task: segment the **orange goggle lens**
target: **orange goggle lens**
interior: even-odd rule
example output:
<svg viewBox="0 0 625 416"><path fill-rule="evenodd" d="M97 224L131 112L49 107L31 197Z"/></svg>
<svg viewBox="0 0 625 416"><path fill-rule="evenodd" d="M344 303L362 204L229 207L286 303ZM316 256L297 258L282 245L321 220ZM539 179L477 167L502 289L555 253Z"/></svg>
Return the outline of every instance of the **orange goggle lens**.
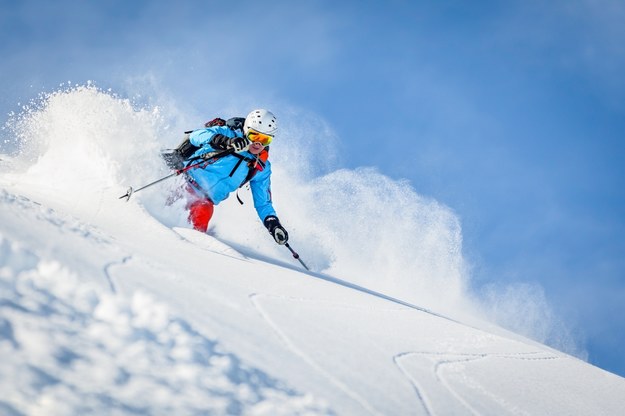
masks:
<svg viewBox="0 0 625 416"><path fill-rule="evenodd" d="M252 129L250 129L247 135L248 139L253 142L258 142L264 145L265 146L269 145L272 141L273 140L273 136L262 133L259 132Z"/></svg>

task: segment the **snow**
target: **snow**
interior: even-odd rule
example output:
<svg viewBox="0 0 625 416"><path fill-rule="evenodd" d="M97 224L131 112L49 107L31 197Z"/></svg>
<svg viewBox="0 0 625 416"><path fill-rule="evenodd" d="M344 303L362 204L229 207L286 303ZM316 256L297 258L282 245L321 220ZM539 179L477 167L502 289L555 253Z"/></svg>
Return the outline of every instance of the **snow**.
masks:
<svg viewBox="0 0 625 416"><path fill-rule="evenodd" d="M320 177L298 177L291 169L302 157L281 158L277 142L274 190L278 212L290 233L293 246L313 270L307 273L284 247L277 247L255 217L249 199L243 207L232 201L219 205L209 234L199 234L185 224L181 200L166 206L164 202L179 183L176 179L133 195L129 203L118 199L129 185L141 185L168 173L158 159L158 150L177 141L162 142L162 116L154 109L136 109L130 102L87 86L54 93L10 121L12 134L21 145L20 154L0 156L0 413L9 415L128 414L326 415L545 414L618 415L625 404L625 380L572 356L487 322L469 291L459 223L452 211L369 169L334 171ZM371 188L385 189L382 197Z"/></svg>

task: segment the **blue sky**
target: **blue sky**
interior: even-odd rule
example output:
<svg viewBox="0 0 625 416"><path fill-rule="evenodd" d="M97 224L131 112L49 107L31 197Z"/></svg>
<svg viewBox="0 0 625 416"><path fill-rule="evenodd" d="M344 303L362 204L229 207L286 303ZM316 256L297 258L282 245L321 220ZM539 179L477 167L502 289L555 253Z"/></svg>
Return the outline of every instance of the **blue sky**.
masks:
<svg viewBox="0 0 625 416"><path fill-rule="evenodd" d="M321 116L339 137L342 167L374 166L393 179L408 178L417 192L449 205L462 220L465 251L477 286L492 282L539 282L555 309L578 327L587 344L591 363L625 376L625 160L625 3L617 1L375 1L244 2L240 1L94 1L0 1L0 86L0 111L5 115L44 91L50 91L67 81L81 83L91 80L120 94L140 92L142 84L161 89L197 113L209 112L217 97L227 105L287 103Z"/></svg>

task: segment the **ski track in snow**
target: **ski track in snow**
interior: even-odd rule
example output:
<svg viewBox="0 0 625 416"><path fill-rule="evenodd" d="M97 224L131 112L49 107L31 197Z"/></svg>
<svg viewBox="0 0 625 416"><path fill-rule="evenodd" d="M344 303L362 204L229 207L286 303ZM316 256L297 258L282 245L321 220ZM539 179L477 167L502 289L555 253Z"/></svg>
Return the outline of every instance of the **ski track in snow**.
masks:
<svg viewBox="0 0 625 416"><path fill-rule="evenodd" d="M327 371L301 349L296 346L290 339L286 333L271 319L268 313L264 310L260 304L259 299L263 297L269 297L281 299L285 299L287 297L262 294L258 293L253 293L249 295L250 301L259 314L283 342L285 346L295 354L300 357L313 368L329 380L334 385L362 406L362 408L372 415L383 415L377 411L363 398Z"/></svg>
<svg viewBox="0 0 625 416"><path fill-rule="evenodd" d="M112 276L110 272L110 268L114 266L122 266L132 259L132 256L125 256L122 260L116 261L111 262L104 266L103 271L108 282L112 293L117 293L116 285Z"/></svg>
<svg viewBox="0 0 625 416"><path fill-rule="evenodd" d="M335 377L312 358L302 349L296 346L285 330L281 329L280 325L270 318L270 314L263 309L261 299L270 298L301 302L306 301L320 304L325 303L336 305L335 302L283 296L269 295L261 293L251 293L248 298L261 317L272 329L285 346L325 377L334 385L362 406L370 415L382 415L370 405L368 401ZM360 287L355 287L350 283L334 278L321 277L325 280L330 280L346 287L360 291L373 296L388 300L411 309L459 324L464 325L457 321L426 309L412 305ZM402 353L392 358L394 363L413 386L417 397L427 415L436 414L431 411L432 405L428 403L427 397L422 391L417 382L401 365L398 361L405 356L429 353ZM356 306L341 303L341 307L357 310L362 308ZM434 353L439 356L445 353ZM461 398L456 395L458 399L464 403ZM466 402L465 407L470 408ZM438 373L437 368L434 373Z"/></svg>
<svg viewBox="0 0 625 416"><path fill-rule="evenodd" d="M264 320L272 329L281 340L285 346L325 377L334 385L362 406L369 414L376 415L381 414L363 397L351 389L344 383L339 380L292 341L286 331L270 317L270 313L262 308L262 298L269 298L301 302L312 302L316 304L330 304L337 306L336 302L283 296L269 295L261 293L253 293L248 296L252 304ZM392 359L394 363L414 388L418 401L427 415L437 414L432 411L432 405L423 389L418 382L400 363L402 358L413 355L428 355L447 356L443 352L429 353L410 352L396 355ZM436 317L445 319L457 324L465 325L455 320L416 306L408 304L362 288L353 288L351 284L338 281L353 289L363 291L367 294L395 302L401 306L405 306L418 312L425 313ZM472 408L448 386L448 390L467 408ZM438 362L434 370L438 383L443 381L439 375L439 366L446 362ZM362 307L348 304L340 304L341 307L356 310L362 309ZM478 359L483 357L475 354L465 354L472 359ZM395 311L405 310L398 308L375 308L376 310L383 309ZM448 363L457 362L450 359Z"/></svg>
<svg viewBox="0 0 625 416"><path fill-rule="evenodd" d="M442 370L446 367L458 364L482 360L493 357L517 360L535 361L554 360L562 358L543 351L512 353L485 353L481 354L471 353L450 353L426 351L412 351L398 354L393 357L394 362L402 373L410 382L413 386L416 394L423 405L427 415L448 414L449 408L442 412L437 412L432 400L428 399L427 390L411 373L401 362L415 357L434 360L434 364L432 365L431 372L437 382L445 388L457 401L462 407L456 406L456 411L463 414L469 412L474 415L480 415L481 412L468 403L452 386L448 379L444 375ZM504 399L492 394L490 394L492 400L501 404L505 407L506 403ZM431 388L433 383L425 383Z"/></svg>
<svg viewBox="0 0 625 416"><path fill-rule="evenodd" d="M431 410L433 406L424 393L424 388L420 384L408 371L404 369L399 361L401 358L412 353L403 353L397 355L393 357L393 361L402 373L409 381L413 387L416 395L420 403L421 403L426 414L429 416L433 414Z"/></svg>
<svg viewBox="0 0 625 416"><path fill-rule="evenodd" d="M483 360L494 357L513 360L536 361L554 360L562 358L546 351L484 353L469 353L433 351L410 351L397 354L392 357L392 362L413 388L416 399L420 404L422 412L428 416L450 414L466 414L479 415L483 412L475 408L460 394L445 375L445 369L452 369L459 364ZM300 357L314 369L325 377L334 385L359 404L368 413L374 415L380 414L363 396L352 389L336 377L320 363L313 358L291 338L286 330L272 318L270 313L262 305L264 299L273 299L300 302L311 302L317 304L330 304L337 306L336 302L303 298L272 295L260 293L251 293L248 298L258 313L287 348ZM411 372L404 363L415 358L433 360L428 377L427 372ZM399 305L440 318L471 328L465 324L418 307L399 301ZM500 404L505 410L507 405L505 399L486 391L491 401ZM441 408L440 392L433 392L431 399L430 391L443 388L446 392L445 408ZM339 307L357 310L362 307L341 303ZM405 309L383 308L374 308L396 311L401 311ZM511 412L525 414L522 410ZM377 294L368 292L371 296Z"/></svg>

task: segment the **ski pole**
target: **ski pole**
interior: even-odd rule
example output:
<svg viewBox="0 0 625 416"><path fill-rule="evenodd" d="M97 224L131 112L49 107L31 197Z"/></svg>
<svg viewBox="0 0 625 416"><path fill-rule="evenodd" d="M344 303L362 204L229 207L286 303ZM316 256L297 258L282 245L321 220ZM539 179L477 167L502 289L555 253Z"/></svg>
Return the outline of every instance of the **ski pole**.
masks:
<svg viewBox="0 0 625 416"><path fill-rule="evenodd" d="M293 250L289 244L290 243L285 243L285 245L289 250L292 254L294 258L298 260L305 269L309 271L310 270L307 266L301 259L298 253Z"/></svg>
<svg viewBox="0 0 625 416"><path fill-rule="evenodd" d="M157 180L141 187L135 190L134 191L132 186L129 187L126 194L119 197L118 199L123 199L124 197L128 201L133 193L141 190L151 186L171 177L176 176L182 173L182 169L171 174Z"/></svg>
<svg viewBox="0 0 625 416"><path fill-rule="evenodd" d="M127 193L119 197L118 199L126 198L128 202L133 193L134 193L149 187L167 179L172 177L177 176L191 169L199 166L203 164L209 164L218 158L225 156L233 152L234 150L230 149L223 152L215 152L200 156L203 160L199 162L189 165L181 169L179 169L168 175L150 183L139 188L133 190L133 188L129 186Z"/></svg>

